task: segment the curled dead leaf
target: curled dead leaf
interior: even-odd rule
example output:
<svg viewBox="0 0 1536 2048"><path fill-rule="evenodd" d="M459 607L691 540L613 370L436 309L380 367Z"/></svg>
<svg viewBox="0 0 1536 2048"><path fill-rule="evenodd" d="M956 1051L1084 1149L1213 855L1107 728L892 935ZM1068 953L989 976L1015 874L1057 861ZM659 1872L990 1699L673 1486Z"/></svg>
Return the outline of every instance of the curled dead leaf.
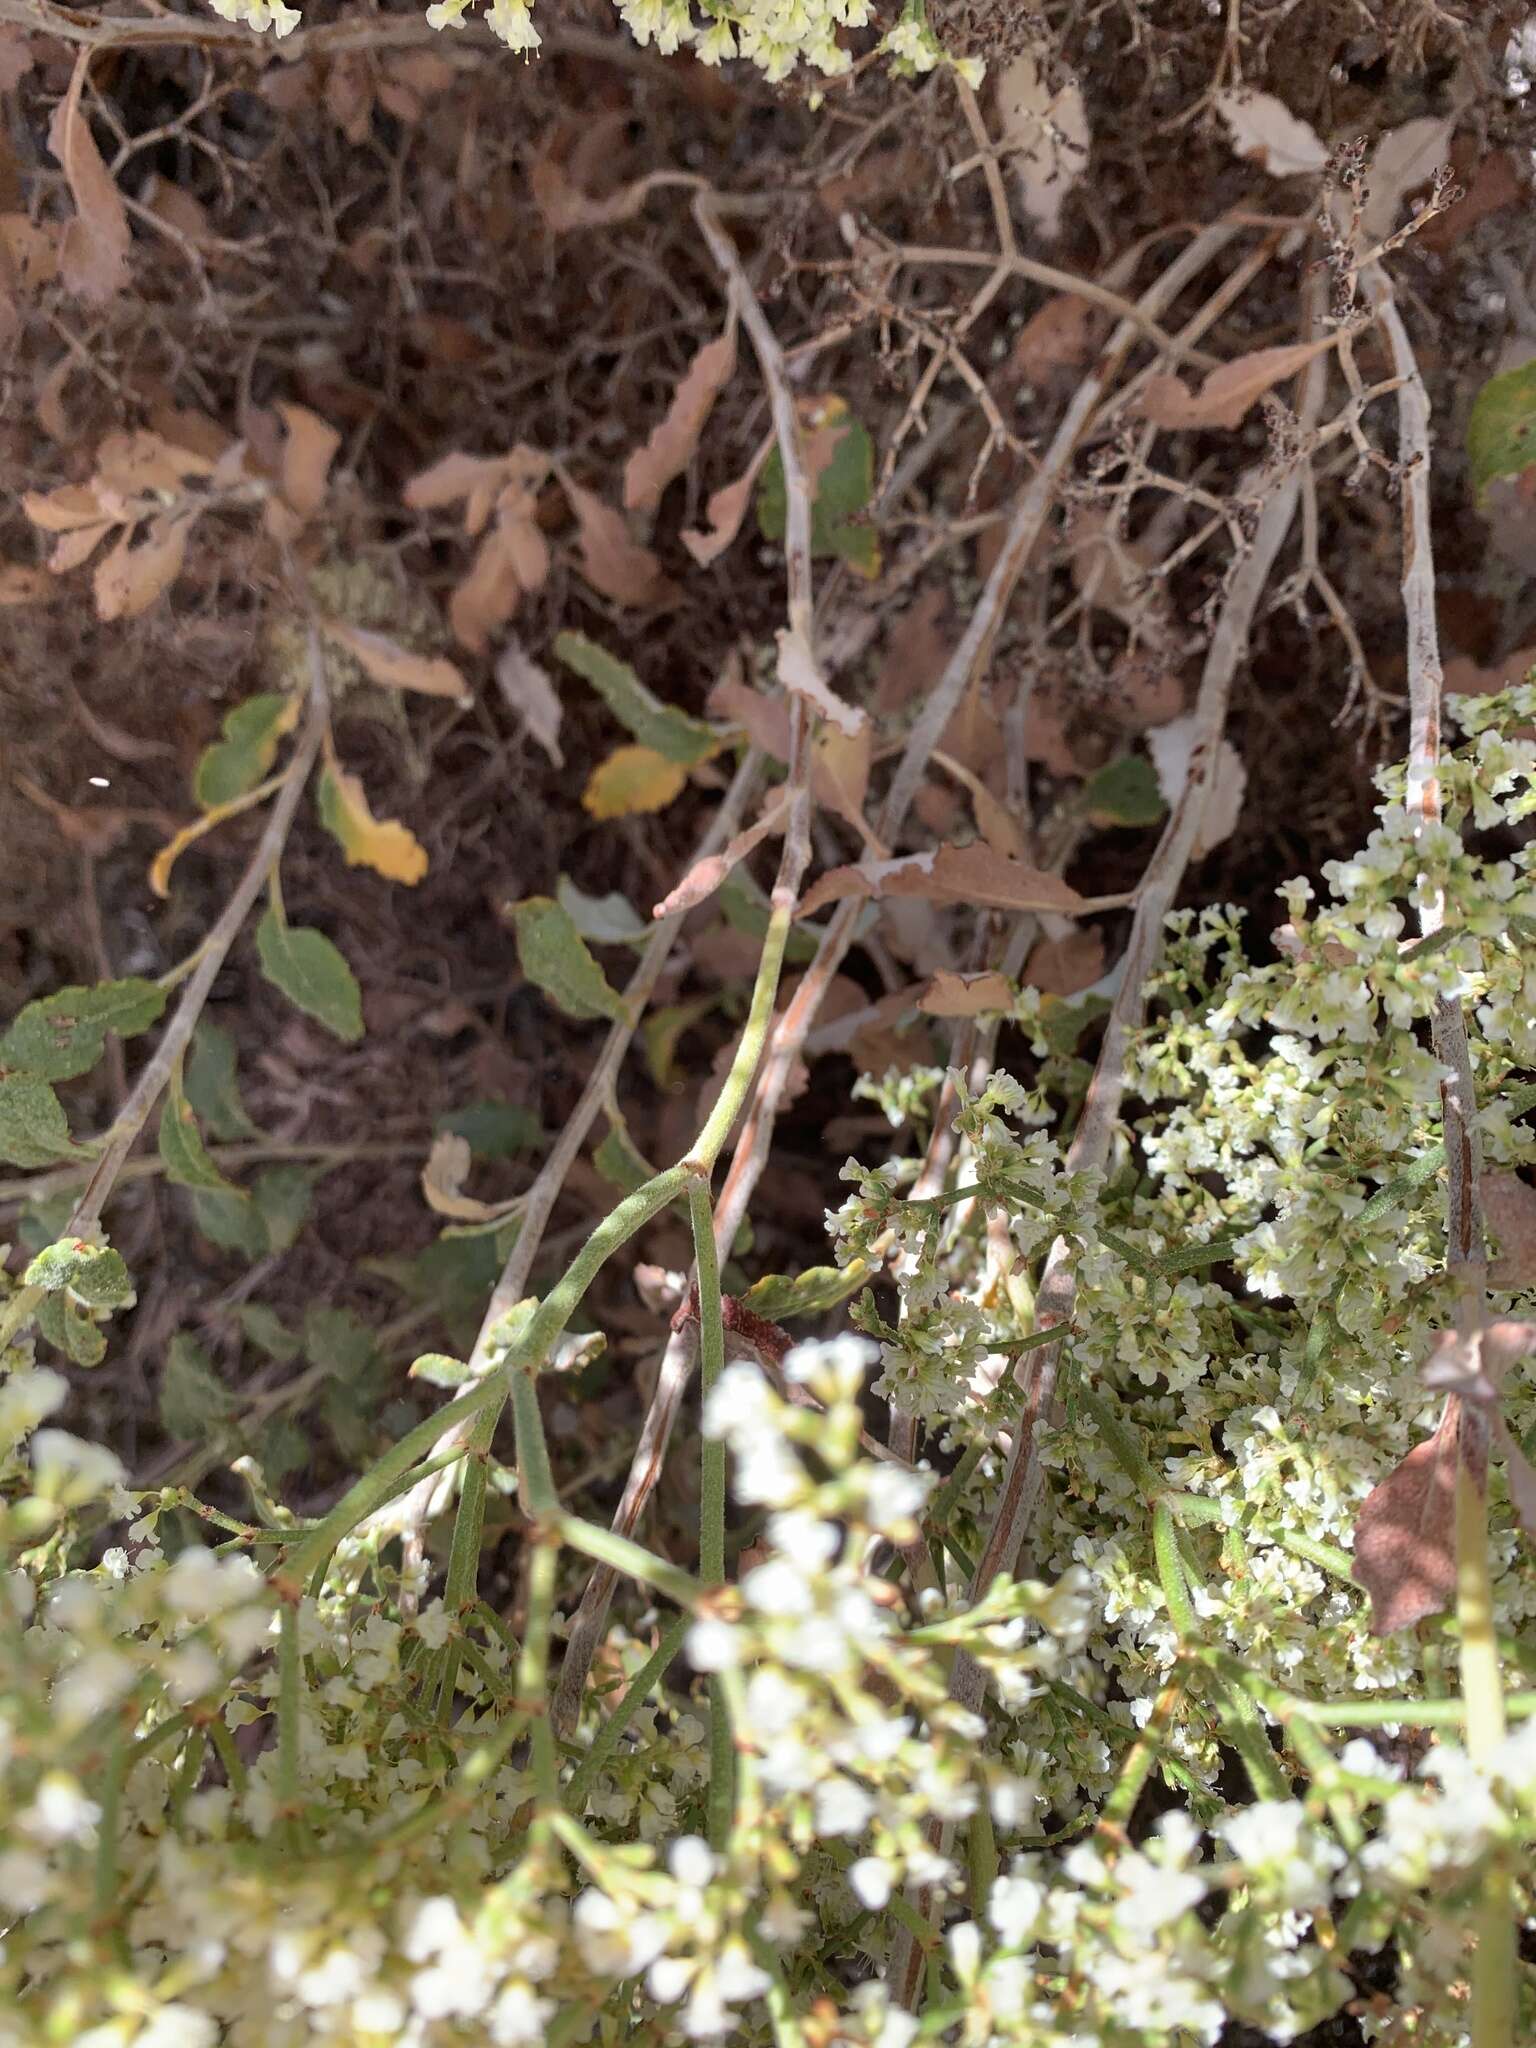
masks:
<svg viewBox="0 0 1536 2048"><path fill-rule="evenodd" d="M372 681L386 687L417 691L429 695L450 698L464 705L470 701L471 693L463 675L454 664L443 657L422 655L408 650L383 633L334 619L322 618L317 622L326 637L352 654Z"/></svg>
<svg viewBox="0 0 1536 2048"><path fill-rule="evenodd" d="M1463 1412L1460 1400L1448 1400L1440 1425L1432 1436L1420 1444L1367 1496L1356 1517L1353 1575L1372 1600L1371 1634L1388 1635L1446 1609L1454 1598L1456 1583L1455 1542L1455 1489Z"/></svg>
<svg viewBox="0 0 1536 2048"><path fill-rule="evenodd" d="M124 202L97 148L81 101L92 51L83 47L77 56L68 89L54 110L48 133L48 150L61 165L77 213L66 229L60 254L60 274L68 289L91 303L103 303L126 287L131 234Z"/></svg>
<svg viewBox="0 0 1536 2048"><path fill-rule="evenodd" d="M1211 103L1227 127L1235 153L1259 164L1274 177L1320 174L1326 166L1329 153L1313 129L1297 117L1275 96L1241 87L1218 90Z"/></svg>
<svg viewBox="0 0 1536 2048"><path fill-rule="evenodd" d="M105 621L141 615L170 587L183 566L188 539L197 515L195 510L162 515L149 523L142 541L135 546L133 530L125 530L110 553L99 564L93 575L93 589L98 617Z"/></svg>
<svg viewBox="0 0 1536 2048"><path fill-rule="evenodd" d="M1232 429L1240 425L1253 405L1274 386L1299 372L1306 364L1335 345L1335 336L1312 341L1249 352L1208 372L1198 392L1191 392L1178 376L1169 374L1151 377L1141 393L1140 408L1146 419L1164 429Z"/></svg>
<svg viewBox="0 0 1536 2048"><path fill-rule="evenodd" d="M753 489L759 473L776 445L771 432L760 444L743 473L711 494L706 505L706 526L702 529L685 529L680 538L697 564L707 566L719 557L736 538L751 502Z"/></svg>
<svg viewBox="0 0 1536 2048"><path fill-rule="evenodd" d="M703 857L692 866L672 891L654 907L653 917L659 920L694 908L714 893L732 870L770 834L783 830L788 805L782 800L770 807L758 821L735 836L720 853Z"/></svg>
<svg viewBox="0 0 1536 2048"><path fill-rule="evenodd" d="M734 373L736 362L736 330L734 313L724 334L699 348L676 386L670 406L645 443L629 457L624 473L624 503L626 510L655 511L667 486L687 468L718 396Z"/></svg>
<svg viewBox="0 0 1536 2048"><path fill-rule="evenodd" d="M658 556L632 539L622 514L593 493L579 486L562 470L561 481L572 510L577 518L582 571L595 590L624 607L637 607L656 603L670 593Z"/></svg>
<svg viewBox="0 0 1536 2048"><path fill-rule="evenodd" d="M468 1140L456 1134L444 1131L435 1138L421 1174L421 1186L425 1200L434 1212L457 1221L475 1223L492 1223L516 1210L521 1197L498 1203L488 1203L466 1195L461 1191L471 1169L472 1153Z"/></svg>
<svg viewBox="0 0 1536 2048"><path fill-rule="evenodd" d="M835 695L821 674L812 650L801 632L792 628L783 628L775 635L778 652L777 673L780 684L789 693L800 697L820 716L826 718L851 738L856 737L867 723L866 713Z"/></svg>
<svg viewBox="0 0 1536 2048"><path fill-rule="evenodd" d="M1016 993L1008 979L999 972L963 973L941 970L932 977L918 998L918 1008L927 1014L945 1018L969 1018L987 1014L1005 1013L1012 1010Z"/></svg>
<svg viewBox="0 0 1536 2048"><path fill-rule="evenodd" d="M1085 899L1059 877L1006 858L980 842L964 847L945 845L933 850L882 861L871 860L830 870L820 877L801 901L798 914L809 917L828 903L850 897L905 897L936 903L1077 914L1107 905L1103 899Z"/></svg>

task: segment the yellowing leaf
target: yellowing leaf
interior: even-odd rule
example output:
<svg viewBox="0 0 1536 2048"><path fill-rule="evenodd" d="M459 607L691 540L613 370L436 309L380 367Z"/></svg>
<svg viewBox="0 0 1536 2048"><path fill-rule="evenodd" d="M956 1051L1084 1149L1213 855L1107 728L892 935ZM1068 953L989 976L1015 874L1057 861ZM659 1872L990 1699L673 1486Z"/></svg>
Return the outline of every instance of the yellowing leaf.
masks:
<svg viewBox="0 0 1536 2048"><path fill-rule="evenodd" d="M226 802L216 805L176 833L154 858L149 871L148 879L153 892L163 899L168 893L169 876L176 861L186 848L226 819L239 814L269 796L276 785L275 780L270 780Z"/></svg>
<svg viewBox="0 0 1536 2048"><path fill-rule="evenodd" d="M687 783L687 769L653 749L639 745L626 745L615 750L591 773L582 798L583 806L593 818L600 820L658 811L673 801Z"/></svg>
<svg viewBox="0 0 1536 2048"><path fill-rule="evenodd" d="M466 704L470 698L469 688L461 672L448 659L414 654L386 635L339 620L323 618L318 622L326 637L355 656L371 680L385 686L451 698Z"/></svg>
<svg viewBox="0 0 1536 2048"><path fill-rule="evenodd" d="M414 887L427 874L428 854L407 827L395 820L375 820L360 779L341 768L332 757L320 776L316 793L321 820L342 847L349 866L369 866L388 879Z"/></svg>

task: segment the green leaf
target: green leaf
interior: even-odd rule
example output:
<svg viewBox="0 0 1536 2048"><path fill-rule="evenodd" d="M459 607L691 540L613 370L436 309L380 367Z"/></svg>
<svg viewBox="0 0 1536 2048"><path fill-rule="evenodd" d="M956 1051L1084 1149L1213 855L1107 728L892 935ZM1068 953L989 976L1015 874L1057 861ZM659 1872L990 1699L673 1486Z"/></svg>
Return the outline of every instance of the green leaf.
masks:
<svg viewBox="0 0 1536 2048"><path fill-rule="evenodd" d="M812 554L818 557L837 556L866 578L878 572L880 557L878 538L871 527L856 523L872 499L874 484L874 451L871 436L840 399L828 400L820 432L839 433L832 455L816 481L812 510ZM770 541L783 542L787 521L787 498L781 454L776 446L762 469L757 492L757 509L760 531Z"/></svg>
<svg viewBox="0 0 1536 2048"><path fill-rule="evenodd" d="M1480 497L1489 483L1500 477L1521 475L1536 462L1536 357L1528 363L1490 379L1477 394L1468 420L1467 441L1474 490Z"/></svg>
<svg viewBox="0 0 1536 2048"><path fill-rule="evenodd" d="M270 905L257 927L256 941L263 974L299 1008L317 1020L342 1041L352 1043L364 1036L360 990L350 967L336 946L318 930L288 925Z"/></svg>
<svg viewBox="0 0 1536 2048"><path fill-rule="evenodd" d="M222 721L223 740L205 749L194 770L193 790L196 801L206 811L231 802L257 786L272 767L281 736L295 725L299 700L280 693L258 693L231 710Z"/></svg>
<svg viewBox="0 0 1536 2048"><path fill-rule="evenodd" d="M824 1313L839 1306L868 1281L871 1269L867 1261L856 1257L845 1267L817 1266L796 1275L767 1275L755 1282L743 1298L743 1306L767 1320L779 1321L798 1316Z"/></svg>
<svg viewBox="0 0 1536 2048"><path fill-rule="evenodd" d="M158 1411L161 1424L171 1438L203 1443L222 1435L239 1407L238 1397L221 1382L206 1351L191 1337L181 1333L173 1338L168 1349L159 1388Z"/></svg>
<svg viewBox="0 0 1536 2048"><path fill-rule="evenodd" d="M443 1114L434 1121L434 1132L463 1136L475 1156L488 1159L512 1157L537 1143L542 1134L538 1118L527 1108L497 1100L482 1100Z"/></svg>
<svg viewBox="0 0 1536 2048"><path fill-rule="evenodd" d="M100 1364L106 1355L106 1336L88 1309L65 1294L49 1294L40 1306L36 1320L40 1334L75 1363L83 1367L93 1367Z"/></svg>
<svg viewBox="0 0 1536 2048"><path fill-rule="evenodd" d="M199 1022L185 1065L184 1090L203 1130L211 1137L225 1142L255 1137L259 1130L245 1110L238 1083L236 1046L232 1035L206 1016Z"/></svg>
<svg viewBox="0 0 1536 2048"><path fill-rule="evenodd" d="M1103 996L1086 995L1072 999L1048 998L1043 1002L1037 1024L1052 1053L1063 1057L1072 1053L1089 1027L1109 1012L1111 1005Z"/></svg>
<svg viewBox="0 0 1536 2048"><path fill-rule="evenodd" d="M160 1114L158 1148L168 1181L183 1187L215 1191L224 1195L248 1199L219 1169L206 1150L195 1117L183 1091L179 1074L173 1074Z"/></svg>
<svg viewBox="0 0 1536 2048"><path fill-rule="evenodd" d="M650 936L652 926L637 913L623 894L614 891L600 898L588 896L562 873L557 880L556 899L570 916L583 938L594 944L632 944L642 942Z"/></svg>
<svg viewBox="0 0 1536 2048"><path fill-rule="evenodd" d="M311 1169L295 1164L282 1164L264 1168L254 1179L251 1192L256 1209L264 1225L269 1249L274 1252L285 1251L293 1244L310 1213L315 1175Z"/></svg>
<svg viewBox="0 0 1536 2048"><path fill-rule="evenodd" d="M466 1384L470 1377L470 1365L444 1354L434 1352L420 1355L409 1368L408 1376L446 1390L457 1390Z"/></svg>
<svg viewBox="0 0 1536 2048"><path fill-rule="evenodd" d="M108 1309L130 1305L135 1298L132 1280L120 1255L109 1246L95 1245L83 1239L64 1238L39 1252L24 1271L23 1285L40 1288L50 1294L67 1292L90 1307Z"/></svg>
<svg viewBox="0 0 1536 2048"><path fill-rule="evenodd" d="M766 934L772 910L767 895L743 868L737 867L720 885L715 897L728 926L760 941ZM786 962L803 965L816 956L820 934L813 928L798 923L791 928L785 950Z"/></svg>
<svg viewBox="0 0 1536 2048"><path fill-rule="evenodd" d="M525 977L542 990L565 1015L581 1020L600 1018L621 1021L628 1015L622 998L613 990L566 910L548 897L531 897L514 907L514 919L519 955Z"/></svg>
<svg viewBox="0 0 1536 2048"><path fill-rule="evenodd" d="M63 1235L78 1198L78 1188L64 1190L47 1197L28 1201L20 1210L16 1226L16 1240L26 1250L33 1253L43 1250Z"/></svg>
<svg viewBox="0 0 1536 2048"><path fill-rule="evenodd" d="M633 669L582 634L566 631L557 636L554 652L564 663L590 682L635 740L682 767L693 767L717 751L720 741L709 725L657 700L641 682Z"/></svg>
<svg viewBox="0 0 1536 2048"><path fill-rule="evenodd" d="M271 1307L262 1303L242 1303L236 1307L236 1318L246 1339L275 1362L285 1364L297 1357L300 1347L298 1338L290 1331Z"/></svg>
<svg viewBox="0 0 1536 2048"><path fill-rule="evenodd" d="M308 1464L314 1448L312 1434L288 1415L277 1415L262 1428L258 1441L258 1458L264 1478L271 1489L278 1489L285 1480L303 1469Z"/></svg>
<svg viewBox="0 0 1536 2048"><path fill-rule="evenodd" d="M1091 820L1126 827L1143 827L1156 823L1167 810L1152 762L1142 754L1127 754L1106 765L1086 782L1081 796Z"/></svg>
<svg viewBox="0 0 1536 2048"><path fill-rule="evenodd" d="M335 1377L348 1382L358 1381L377 1361L377 1351L373 1335L351 1310L311 1306L305 1314L303 1338L305 1356L311 1364L324 1367Z"/></svg>
<svg viewBox="0 0 1536 2048"><path fill-rule="evenodd" d="M641 1036L652 1077L658 1087L666 1092L676 1092L684 1084L676 1072L677 1049L684 1034L717 1006L718 998L713 995L663 1007L648 1014L641 1025Z"/></svg>
<svg viewBox="0 0 1536 2048"><path fill-rule="evenodd" d="M72 1147L66 1117L54 1092L46 1082L29 1075L15 1075L0 1082L0 1159L26 1169L47 1165L70 1155Z"/></svg>
<svg viewBox="0 0 1536 2048"><path fill-rule="evenodd" d="M187 1198L194 1226L201 1235L219 1248L240 1254L249 1261L264 1257L269 1249L265 1227L250 1197L245 1191L232 1187L222 1190L200 1187L187 1190Z"/></svg>
<svg viewBox="0 0 1536 2048"><path fill-rule="evenodd" d="M0 1067L17 1070L50 1082L71 1078L89 1071L102 1055L107 1030L124 1037L139 1034L153 1024L163 1012L168 995L157 984L137 977L85 987L67 987L22 1008L0 1042Z"/></svg>
<svg viewBox="0 0 1536 2048"><path fill-rule="evenodd" d="M593 1163L600 1175L624 1194L632 1193L655 1176L656 1169L647 1162L634 1145L624 1122L610 1111L608 1133L593 1153Z"/></svg>

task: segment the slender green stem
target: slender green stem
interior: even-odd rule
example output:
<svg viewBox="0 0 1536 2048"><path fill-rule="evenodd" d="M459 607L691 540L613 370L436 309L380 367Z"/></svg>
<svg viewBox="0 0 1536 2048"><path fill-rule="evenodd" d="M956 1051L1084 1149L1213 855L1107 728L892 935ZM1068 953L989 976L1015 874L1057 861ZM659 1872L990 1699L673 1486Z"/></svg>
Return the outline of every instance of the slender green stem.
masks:
<svg viewBox="0 0 1536 2048"><path fill-rule="evenodd" d="M1164 1686L1143 1729L1125 1757L1115 1783L1100 1813L1098 1826L1109 1833L1120 1833L1128 1826L1138 1801L1161 1751L1166 1733L1185 1691L1184 1680L1176 1673Z"/></svg>
<svg viewBox="0 0 1536 2048"><path fill-rule="evenodd" d="M208 1723L208 1734L219 1757L229 1786L238 1798L243 1798L248 1786L248 1772L228 1727L220 1715Z"/></svg>
<svg viewBox="0 0 1536 2048"><path fill-rule="evenodd" d="M524 1508L530 1518L539 1519L559 1512L558 1495L552 1473L543 1426L536 1380L526 1372L514 1372L512 1379L512 1398L517 1454Z"/></svg>
<svg viewBox="0 0 1536 2048"><path fill-rule="evenodd" d="M572 1547L691 1610L704 1598L707 1589L700 1581L631 1540L560 1510L548 1518L548 1526Z"/></svg>
<svg viewBox="0 0 1536 2048"><path fill-rule="evenodd" d="M1494 1621L1485 1493L1459 1455L1456 1478L1457 1615L1460 1626L1460 1667L1468 1756L1486 1767L1506 1734L1506 1710ZM1516 1926L1512 1871L1508 1846L1498 1846L1490 1857L1475 1915L1475 1946L1472 1965L1471 2034L1473 2048L1511 2048L1515 2037L1516 1975Z"/></svg>
<svg viewBox="0 0 1536 2048"><path fill-rule="evenodd" d="M120 1716L115 1724L101 1780L94 1874L94 1906L98 1919L107 1920L114 1914L119 1902L119 1854L122 1833L120 1819L122 1792L128 1769L130 1746L126 1729Z"/></svg>
<svg viewBox="0 0 1536 2048"><path fill-rule="evenodd" d="M277 1768L278 1796L286 1828L292 1829L300 1806L299 1757L302 1675L298 1606L293 1600L283 1600L279 1612L278 1764Z"/></svg>
<svg viewBox="0 0 1536 2048"><path fill-rule="evenodd" d="M444 1605L451 1624L458 1630L476 1601L487 1482L487 1462L498 1417L488 1408L477 1418L470 1436L444 1591ZM450 1719L460 1660L460 1641L454 1636L443 1645L436 1711L439 1720L445 1723Z"/></svg>
<svg viewBox="0 0 1536 2048"><path fill-rule="evenodd" d="M747 1021L727 1078L706 1124L685 1162L693 1173L708 1173L714 1167L742 1107L766 1043L793 914L793 905L776 902L769 917Z"/></svg>
<svg viewBox="0 0 1536 2048"><path fill-rule="evenodd" d="M1178 1533L1172 1510L1166 1501L1160 1501L1153 1515L1154 1552L1158 1574L1170 1617L1182 1643L1192 1643L1199 1637L1198 1624L1178 1546Z"/></svg>
<svg viewBox="0 0 1536 2048"><path fill-rule="evenodd" d="M549 1637L556 1591L559 1545L542 1533L531 1541L527 1613L518 1678L521 1708L532 1716L532 1759L539 1807L547 1812L558 1809L560 1802L558 1754L547 1709Z"/></svg>
<svg viewBox="0 0 1536 2048"><path fill-rule="evenodd" d="M706 1405L724 1367L724 1335L720 1277L710 1189L701 1177L689 1185L689 1202L695 1252L699 1308L701 1403ZM699 1572L707 1585L721 1585L725 1579L726 1457L724 1442L706 1437L702 1440L701 1469ZM735 1761L727 1706L717 1679L709 1686L710 1763L707 1832L711 1848L722 1852L728 1842L733 1817Z"/></svg>
<svg viewBox="0 0 1536 2048"><path fill-rule="evenodd" d="M628 1685L621 1701L601 1727L590 1748L566 1786L565 1807L578 1817L593 1782L617 1749L634 1716L679 1653L692 1618L686 1614L676 1618L663 1633L657 1647Z"/></svg>

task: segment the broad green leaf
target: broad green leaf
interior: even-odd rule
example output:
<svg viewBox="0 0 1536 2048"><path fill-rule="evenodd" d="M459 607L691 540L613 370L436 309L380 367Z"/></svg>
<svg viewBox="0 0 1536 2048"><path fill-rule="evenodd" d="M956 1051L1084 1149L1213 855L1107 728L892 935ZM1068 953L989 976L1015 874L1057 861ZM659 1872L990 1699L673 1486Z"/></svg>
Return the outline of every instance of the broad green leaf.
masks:
<svg viewBox="0 0 1536 2048"><path fill-rule="evenodd" d="M299 1341L270 1306L263 1303L242 1303L237 1306L235 1313L244 1337L277 1363L290 1363L299 1354Z"/></svg>
<svg viewBox="0 0 1536 2048"><path fill-rule="evenodd" d="M556 637L555 652L564 663L590 682L638 743L683 768L695 766L717 752L720 739L709 725L659 701L641 682L630 665L614 657L584 635L567 631Z"/></svg>
<svg viewBox="0 0 1536 2048"><path fill-rule="evenodd" d="M281 1164L265 1168L254 1177L250 1196L264 1227L268 1249L273 1252L285 1251L293 1244L310 1213L315 1175L313 1170L297 1164Z"/></svg>
<svg viewBox="0 0 1536 2048"><path fill-rule="evenodd" d="M541 1126L532 1111L520 1106L496 1100L484 1100L439 1115L434 1122L434 1133L449 1133L464 1138L474 1155L487 1159L511 1157L537 1143L541 1135Z"/></svg>
<svg viewBox="0 0 1536 2048"><path fill-rule="evenodd" d="M159 1018L166 1004L166 992L152 982L137 977L85 987L67 987L20 1010L0 1042L0 1068L18 1070L51 1083L88 1072L102 1055L108 1030L125 1037L143 1032Z"/></svg>
<svg viewBox="0 0 1536 2048"><path fill-rule="evenodd" d="M874 483L874 449L868 432L838 397L826 400L811 433L835 438L831 452L815 481L812 508L812 554L818 557L837 556L864 577L877 575L881 559L878 541L871 527L855 523L872 499ZM787 525L787 498L781 453L776 446L764 465L757 488L758 523L765 538L782 543Z"/></svg>
<svg viewBox="0 0 1536 2048"><path fill-rule="evenodd" d="M686 770L655 750L641 745L628 745L616 749L593 769L582 795L583 808L597 821L656 812L671 803L686 785Z"/></svg>
<svg viewBox="0 0 1536 2048"><path fill-rule="evenodd" d="M196 1187L188 1189L187 1197L195 1229L211 1243L222 1249L241 1254L248 1262L264 1257L270 1248L264 1223L249 1195L242 1190L231 1186L226 1189Z"/></svg>
<svg viewBox="0 0 1536 2048"><path fill-rule="evenodd" d="M15 1227L16 1241L28 1252L35 1253L45 1249L64 1234L78 1198L79 1188L63 1190L52 1195L26 1202L20 1210Z"/></svg>
<svg viewBox="0 0 1536 2048"><path fill-rule="evenodd" d="M158 1150L169 1182L183 1187L216 1191L222 1194L245 1197L219 1169L206 1150L194 1115L177 1074L172 1077L160 1113Z"/></svg>
<svg viewBox="0 0 1536 2048"><path fill-rule="evenodd" d="M316 789L317 806L322 823L341 846L349 866L368 866L386 878L412 887L419 883L428 871L428 855L409 829L397 820L380 820L373 817L361 779L332 763L321 772Z"/></svg>
<svg viewBox="0 0 1536 2048"><path fill-rule="evenodd" d="M645 941L653 927L636 912L623 894L614 891L600 898L586 895L562 873L557 880L556 899L571 917L581 935L592 944L628 944Z"/></svg>
<svg viewBox="0 0 1536 2048"><path fill-rule="evenodd" d="M220 1437L239 1408L238 1397L221 1382L207 1353L194 1339L182 1333L172 1338L163 1367L158 1400L159 1419L168 1436L200 1443Z"/></svg>
<svg viewBox="0 0 1536 2048"><path fill-rule="evenodd" d="M332 942L315 929L288 925L270 905L257 927L256 941L263 974L304 1012L317 1020L344 1042L356 1042L363 1034L360 990L348 963Z"/></svg>
<svg viewBox="0 0 1536 2048"><path fill-rule="evenodd" d="M683 1084L677 1072L677 1048L684 1034L717 1006L718 997L707 996L676 1004L668 1005L647 1014L641 1026L641 1036L652 1077L658 1088L673 1093Z"/></svg>
<svg viewBox="0 0 1536 2048"><path fill-rule="evenodd" d="M1165 815L1167 809L1152 762L1141 754L1127 754L1105 766L1085 783L1081 798L1091 821L1129 827L1140 827L1154 824Z"/></svg>
<svg viewBox="0 0 1536 2048"><path fill-rule="evenodd" d="M866 1261L856 1257L845 1267L814 1266L797 1275L767 1275L755 1282L742 1299L745 1307L767 1320L780 1321L797 1316L824 1313L847 1301L869 1279L870 1267Z"/></svg>
<svg viewBox="0 0 1536 2048"><path fill-rule="evenodd" d="M37 1326L42 1336L75 1363L84 1367L98 1366L106 1356L106 1336L87 1308L64 1293L49 1294L40 1306L37 1318Z"/></svg>
<svg viewBox="0 0 1536 2048"><path fill-rule="evenodd" d="M744 868L737 868L721 884L715 896L728 926L760 941L767 933L771 908L767 895ZM818 951L819 935L815 928L797 923L790 930L784 956L792 964L807 964Z"/></svg>
<svg viewBox="0 0 1536 2048"><path fill-rule="evenodd" d="M377 1361L377 1350L373 1335L350 1310L313 1306L306 1311L303 1330L304 1353L311 1364L323 1366L342 1381L355 1381Z"/></svg>
<svg viewBox="0 0 1536 2048"><path fill-rule="evenodd" d="M466 1384L470 1377L470 1365L444 1354L434 1352L420 1355L409 1368L408 1377L448 1390L457 1390Z"/></svg>
<svg viewBox="0 0 1536 2048"><path fill-rule="evenodd" d="M0 1082L0 1159L26 1169L45 1166L68 1156L72 1150L66 1116L53 1090L44 1080L20 1073Z"/></svg>
<svg viewBox="0 0 1536 2048"><path fill-rule="evenodd" d="M193 774L193 793L203 810L214 810L255 788L269 772L276 757L279 741L297 722L300 706L298 697L270 691L253 696L231 710L222 721L223 740L208 747L200 757Z"/></svg>
<svg viewBox="0 0 1536 2048"><path fill-rule="evenodd" d="M566 910L550 898L532 897L515 906L514 919L519 956L524 976L550 998L563 1013L579 1021L600 1018L621 1021L628 1015L622 998L613 990Z"/></svg>
<svg viewBox="0 0 1536 2048"><path fill-rule="evenodd" d="M183 1082L185 1094L203 1131L216 1140L231 1141L257 1136L257 1128L245 1110L239 1087L235 1039L221 1026L204 1016L198 1025L186 1060Z"/></svg>
<svg viewBox="0 0 1536 2048"><path fill-rule="evenodd" d="M24 1271L23 1285L40 1288L50 1294L68 1292L90 1307L108 1309L129 1305L135 1299L132 1280L120 1255L109 1246L95 1245L83 1239L63 1239L39 1252Z"/></svg>
<svg viewBox="0 0 1536 2048"><path fill-rule="evenodd" d="M641 1155L632 1140L625 1123L610 1110L608 1132L593 1153L593 1163L600 1175L623 1194L633 1193L655 1176L656 1169Z"/></svg>
<svg viewBox="0 0 1536 2048"><path fill-rule="evenodd" d="M1536 462L1536 357L1521 366L1490 379L1477 394L1468 420L1467 443L1474 489L1480 496L1490 482L1502 477L1521 475Z"/></svg>
<svg viewBox="0 0 1536 2048"><path fill-rule="evenodd" d="M1085 995L1071 999L1047 997L1042 1002L1039 1018L1039 1028L1051 1051L1060 1057L1073 1053L1086 1030L1109 1012L1111 1005L1105 998L1095 995Z"/></svg>
<svg viewBox="0 0 1536 2048"><path fill-rule="evenodd" d="M308 1464L314 1448L311 1434L290 1416L278 1415L262 1428L258 1441L258 1456L261 1469L269 1488L276 1489Z"/></svg>

